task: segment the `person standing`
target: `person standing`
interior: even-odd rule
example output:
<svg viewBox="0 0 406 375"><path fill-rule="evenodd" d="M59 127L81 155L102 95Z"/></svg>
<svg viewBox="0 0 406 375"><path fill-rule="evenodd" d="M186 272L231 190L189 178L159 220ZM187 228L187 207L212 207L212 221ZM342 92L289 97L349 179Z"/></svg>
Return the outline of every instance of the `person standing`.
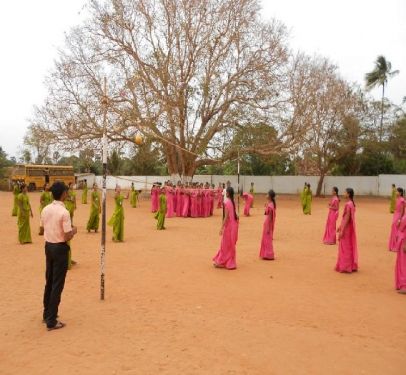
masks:
<svg viewBox="0 0 406 375"><path fill-rule="evenodd" d="M166 198L167 206L167 211L166 216L167 218L171 218L175 216L174 203L174 196L175 192L170 181L168 181L165 187Z"/></svg>
<svg viewBox="0 0 406 375"><path fill-rule="evenodd" d="M335 270L342 273L347 273L356 272L358 269L358 260L357 239L356 234L355 213L354 192L352 188L347 188L345 194L346 202L340 227L337 231L338 233L339 246L338 251L338 258Z"/></svg>
<svg viewBox="0 0 406 375"><path fill-rule="evenodd" d="M117 184L115 191L115 209L112 216L108 222L108 226L109 225L113 227L113 236L112 240L115 242L123 242L124 234L124 215L123 200L128 199L129 195L123 196L121 193L121 188Z"/></svg>
<svg viewBox="0 0 406 375"><path fill-rule="evenodd" d="M73 183L70 182L68 186L68 191L67 196L64 202L65 206L68 211L70 215L71 221L73 224L73 220L74 212L76 209L76 193L73 189Z"/></svg>
<svg viewBox="0 0 406 375"><path fill-rule="evenodd" d="M332 198L329 204L329 210L323 239L323 243L327 245L336 245L336 224L339 214L339 205L338 188L333 186L332 193Z"/></svg>
<svg viewBox="0 0 406 375"><path fill-rule="evenodd" d="M87 204L88 188L87 181L85 178L84 183L82 195L82 204Z"/></svg>
<svg viewBox="0 0 406 375"><path fill-rule="evenodd" d="M176 204L176 216L181 218L182 214L184 199L184 189L182 184L179 180L177 186L175 190Z"/></svg>
<svg viewBox="0 0 406 375"><path fill-rule="evenodd" d="M304 190L304 202L303 213L306 215L311 215L312 196L312 193L311 186L308 182Z"/></svg>
<svg viewBox="0 0 406 375"><path fill-rule="evenodd" d="M68 185L68 190L67 195L64 201L65 208L66 208L69 213L72 225L73 225L73 220L74 212L76 209L76 193L73 189L73 184L71 181ZM69 241L68 243L69 248L68 255L68 269L70 270L72 266L77 264L77 262L72 259L72 247Z"/></svg>
<svg viewBox="0 0 406 375"><path fill-rule="evenodd" d="M228 198L227 197L227 189L232 186L230 181L227 181L225 186L223 183L223 193L222 191L223 203L222 207L223 209L223 220L225 217L225 206L224 208L225 203Z"/></svg>
<svg viewBox="0 0 406 375"><path fill-rule="evenodd" d="M160 187L157 185L159 184L153 184L152 188L151 189L151 212L154 213L158 211L159 202L159 193Z"/></svg>
<svg viewBox="0 0 406 375"><path fill-rule="evenodd" d="M251 194L253 198L251 204L251 206L249 207L253 208L254 200L255 195L254 182L251 182L250 187L249 193Z"/></svg>
<svg viewBox="0 0 406 375"><path fill-rule="evenodd" d="M132 208L136 208L137 207L138 195L138 191L136 190L135 189L133 181L131 184L130 200L130 204Z"/></svg>
<svg viewBox="0 0 406 375"><path fill-rule="evenodd" d="M397 191L396 186L395 184L392 184L392 188L390 202L390 213L392 213L392 215L395 211L396 202L397 194L396 195Z"/></svg>
<svg viewBox="0 0 406 375"><path fill-rule="evenodd" d="M97 185L95 182L93 185L93 191L91 194L91 199L90 216L87 225L87 230L89 233L92 229L93 230L97 233L99 226L99 217L101 210L100 198L100 194L98 191Z"/></svg>
<svg viewBox="0 0 406 375"><path fill-rule="evenodd" d="M28 243L32 243L30 225L30 216L33 217L33 215L28 195L27 196L28 189L26 185L22 184L20 188L22 192L17 196L18 208L17 220L18 230L18 238L20 243L23 244Z"/></svg>
<svg viewBox="0 0 406 375"><path fill-rule="evenodd" d="M13 203L12 216L17 216L18 212L18 196L21 192L20 187L18 182L15 182L13 188Z"/></svg>
<svg viewBox="0 0 406 375"><path fill-rule="evenodd" d="M157 228L158 230L162 230L166 229L164 225L165 223L165 218L167 214L167 199L165 191L165 187L160 190L159 201L159 209L155 215L155 219L157 219Z"/></svg>
<svg viewBox="0 0 406 375"><path fill-rule="evenodd" d="M242 197L245 202L244 208L244 212L243 212L245 216L250 216L250 208L252 207L252 203L254 199L253 195L250 193L244 193L243 192Z"/></svg>
<svg viewBox="0 0 406 375"><path fill-rule="evenodd" d="M393 217L390 236L389 241L389 251L397 251L396 246L396 241L397 237L398 227L401 221L401 220L405 213L405 208L406 202L404 198L404 192L403 188L398 187L396 193L396 202L395 211L393 215Z"/></svg>
<svg viewBox="0 0 406 375"><path fill-rule="evenodd" d="M43 191L40 197L40 214L44 208L45 207L49 204L52 203L53 197L52 199L52 194L49 188L49 184L47 183L45 183Z"/></svg>
<svg viewBox="0 0 406 375"><path fill-rule="evenodd" d="M268 201L265 206L265 219L263 225L263 229L259 257L264 260L274 260L273 239L273 235L275 226L276 212L276 202L275 198L276 196L275 192L271 189L268 193L267 198Z"/></svg>
<svg viewBox="0 0 406 375"><path fill-rule="evenodd" d="M52 199L52 194L49 190L49 184L47 183L45 183L43 191L40 197L40 206L39 213L41 214L42 211L44 207L45 207L52 202L53 198ZM40 235L44 235L40 227L39 234Z"/></svg>
<svg viewBox="0 0 406 375"><path fill-rule="evenodd" d="M43 303L44 308L43 313L43 320L46 324L48 331L63 328L65 324L57 320L59 306L62 292L64 288L66 275L68 267L68 261L69 247L68 243L74 236L77 232L76 228L72 226L69 212L67 210L64 205L64 201L67 197L68 193L68 188L63 182L55 182L51 188L54 201L43 209L41 216L41 227L43 228L45 243L46 270L45 274L46 282L44 290Z"/></svg>
<svg viewBox="0 0 406 375"><path fill-rule="evenodd" d="M402 294L406 294L406 214L402 218L398 228L397 241L397 246L396 244L397 252L397 256L395 268L395 288L398 292Z"/></svg>
<svg viewBox="0 0 406 375"><path fill-rule="evenodd" d="M182 213L182 217L186 217L190 216L191 195L191 191L188 185L187 184L183 190L183 202Z"/></svg>
<svg viewBox="0 0 406 375"><path fill-rule="evenodd" d="M238 238L238 217L235 209L234 194L234 190L230 185L226 190L226 199L224 203L224 208L225 214L220 232L221 240L220 248L213 260L214 267L219 268L225 268L231 270L236 269L236 245Z"/></svg>
<svg viewBox="0 0 406 375"><path fill-rule="evenodd" d="M223 207L223 191L226 185L220 182L216 192L217 196L217 209L218 209Z"/></svg>

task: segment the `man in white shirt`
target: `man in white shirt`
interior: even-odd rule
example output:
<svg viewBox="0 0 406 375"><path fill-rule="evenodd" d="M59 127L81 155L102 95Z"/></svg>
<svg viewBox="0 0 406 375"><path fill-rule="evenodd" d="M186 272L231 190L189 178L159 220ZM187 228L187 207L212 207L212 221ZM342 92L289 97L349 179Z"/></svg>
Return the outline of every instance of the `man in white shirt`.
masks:
<svg viewBox="0 0 406 375"><path fill-rule="evenodd" d="M74 236L77 232L77 229L71 225L70 215L63 203L67 196L68 187L62 182L55 182L51 188L54 201L43 209L41 215L41 229L43 230L45 242L46 268L46 282L43 301L44 307L43 316L43 320L46 324L49 331L62 328L66 325L57 320L59 303L64 286L68 265L68 259L69 247L68 243Z"/></svg>

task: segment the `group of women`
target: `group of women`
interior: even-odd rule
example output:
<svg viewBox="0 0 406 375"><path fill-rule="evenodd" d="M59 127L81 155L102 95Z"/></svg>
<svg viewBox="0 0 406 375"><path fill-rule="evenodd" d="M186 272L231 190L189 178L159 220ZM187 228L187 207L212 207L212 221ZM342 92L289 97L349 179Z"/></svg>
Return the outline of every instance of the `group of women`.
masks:
<svg viewBox="0 0 406 375"><path fill-rule="evenodd" d="M239 219L236 212L234 197L234 190L231 186L226 189L226 198L224 202L224 216L220 230L221 240L220 247L213 259L213 265L217 268L225 268L231 270L236 269L236 245L238 238ZM264 214L265 216L263 224L262 236L260 244L259 257L264 260L274 260L273 239L273 235L275 226L276 212L276 195L274 191L270 190L267 195L267 201ZM245 202L252 203L247 201Z"/></svg>
<svg viewBox="0 0 406 375"><path fill-rule="evenodd" d="M165 229L165 218L176 216L185 217L205 217L213 215L214 206L225 208L220 232L221 238L220 248L213 259L214 266L218 268L236 269L236 245L238 238L239 219L236 212L234 190L230 185L225 189L223 183L216 189L208 184L179 184L175 187L169 182L162 187L155 183L151 190L151 209L157 220L157 230ZM350 187L345 190L345 203L341 222L337 229L337 223L339 216L340 201L338 187L333 187L332 197L328 205L328 212L323 239L325 245L335 245L338 238L338 254L335 270L344 274L358 271L358 256L355 214L354 191ZM389 241L389 251L397 253L395 276L396 289L401 293L406 293L406 202L403 189L393 187L395 192L392 196L390 210L394 212ZM14 199L12 215L17 217L19 243L31 243L30 219L33 215L25 184L16 184L13 189ZM259 245L259 257L264 260L274 260L273 238L276 216L276 193L271 189L267 195L267 202L265 206L261 241ZM130 198L131 207L137 207L138 193L132 183L131 192L123 195L118 185L115 190L115 208L112 216L108 222L113 228L113 241L120 242L124 240L124 215L123 200ZM90 213L86 228L88 232L92 231L97 232L99 227L99 217L101 209L100 193L95 183L90 196ZM76 193L73 189L73 184L69 184L69 190L65 205L73 221L76 208ZM311 185L306 183L302 195L303 213L311 214ZM40 197L40 213L53 199L47 183ZM248 216L253 203L253 192L242 194L245 201L244 214ZM84 188L82 196L82 203L87 205L87 192ZM69 264L76 264L71 258Z"/></svg>
<svg viewBox="0 0 406 375"><path fill-rule="evenodd" d="M355 213L356 207L354 200L354 191L351 187L345 190L345 203L341 222L337 229L340 201L337 187L333 187L332 196L328 206L329 210L323 238L323 243L327 245L335 245L338 239L339 243L337 260L335 270L341 273L350 273L358 271L358 256ZM404 191L401 187L396 189L396 199L393 220L389 242L389 250L397 252L397 257L395 271L395 286L399 293L406 294L406 223ZM229 187L226 191L228 196L224 203L225 213L220 232L221 238L220 248L213 259L213 265L217 268L236 269L236 245L238 238L238 226L239 222L235 207L233 188ZM264 219L259 255L262 260L273 260L275 256L273 248L273 235L275 226L276 210L275 192L271 189L267 195L267 202L265 206ZM305 195L310 191L310 186L306 183L305 190Z"/></svg>
<svg viewBox="0 0 406 375"><path fill-rule="evenodd" d="M189 183L183 184L179 181L175 187L169 180L164 185L163 189L166 197L166 218L176 217L190 217L194 218L201 217L207 217L212 216L216 202L218 208L222 208L223 196L223 187L221 183L217 189L215 189L214 185L200 183ZM158 212L160 208L160 195L162 191L160 184L156 183L151 187L151 211L154 213Z"/></svg>

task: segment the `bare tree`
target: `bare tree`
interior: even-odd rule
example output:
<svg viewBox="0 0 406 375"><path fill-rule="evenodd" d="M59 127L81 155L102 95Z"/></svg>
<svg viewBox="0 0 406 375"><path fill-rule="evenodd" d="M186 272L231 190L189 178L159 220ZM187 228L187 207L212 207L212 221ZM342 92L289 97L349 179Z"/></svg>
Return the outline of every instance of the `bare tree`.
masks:
<svg viewBox="0 0 406 375"><path fill-rule="evenodd" d="M348 147L347 141L342 136L351 120L350 119L357 116L361 108L359 98L350 85L339 76L337 68L324 58L316 57L312 58L299 54L294 63L296 67L294 71L297 76L293 81L297 84L292 90L292 99L295 104L295 116L308 124L308 130L304 136L300 151L303 157L305 170L306 174L313 174L321 176L317 186L316 195L320 195L322 189L324 178L331 170L338 158L344 154ZM296 92L296 86L300 88L299 92Z"/></svg>
<svg viewBox="0 0 406 375"><path fill-rule="evenodd" d="M100 139L102 133L100 101L103 95L102 86L103 75L109 78L109 121L108 136L111 141L132 141L135 133L140 130L153 141L160 143L165 154L170 174L191 177L198 166L221 162L231 155L230 140L236 129L252 123L269 123L278 133L277 141L251 151L266 154L276 152L297 142L303 130L303 121L291 118L288 94L288 57L285 26L277 22L265 23L259 20L259 2L255 0L112 0L101 2L95 0L90 3L91 18L84 25L73 30L68 36L66 48L61 53L54 72L48 80L49 96L44 106L38 109L34 121L40 130L54 137L55 142L62 143L68 148L82 147Z"/></svg>

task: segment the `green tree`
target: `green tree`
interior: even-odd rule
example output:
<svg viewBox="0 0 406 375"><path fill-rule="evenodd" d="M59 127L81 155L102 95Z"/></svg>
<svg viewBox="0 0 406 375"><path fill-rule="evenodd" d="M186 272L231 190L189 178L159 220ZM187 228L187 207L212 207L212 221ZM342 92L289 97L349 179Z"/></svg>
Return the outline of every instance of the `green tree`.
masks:
<svg viewBox="0 0 406 375"><path fill-rule="evenodd" d="M107 165L107 169L110 174L114 176L120 175L123 164L123 160L122 159L119 151L115 149L111 154L108 159Z"/></svg>
<svg viewBox="0 0 406 375"><path fill-rule="evenodd" d="M396 173L406 174L406 115L397 120L393 126L391 132L388 143L388 147L394 158L394 168Z"/></svg>
<svg viewBox="0 0 406 375"><path fill-rule="evenodd" d="M12 161L8 159L6 152L3 150L1 146L0 147L0 178L1 178L5 177L6 173L6 168L12 165L13 163Z"/></svg>
<svg viewBox="0 0 406 375"><path fill-rule="evenodd" d="M367 89L371 89L377 87L382 86L381 112L380 127L379 141L382 141L383 127L384 104L385 94L385 86L387 85L389 78L393 77L399 73L399 70L392 71L392 67L391 62L387 61L384 56L380 55L375 62L375 68L370 72L365 75L366 87Z"/></svg>
<svg viewBox="0 0 406 375"><path fill-rule="evenodd" d="M145 140L141 145L134 145L130 153L130 158L125 158L123 168L123 173L126 175L139 175L143 176L148 175L158 175L167 174L167 170L165 162L160 149L149 140Z"/></svg>

